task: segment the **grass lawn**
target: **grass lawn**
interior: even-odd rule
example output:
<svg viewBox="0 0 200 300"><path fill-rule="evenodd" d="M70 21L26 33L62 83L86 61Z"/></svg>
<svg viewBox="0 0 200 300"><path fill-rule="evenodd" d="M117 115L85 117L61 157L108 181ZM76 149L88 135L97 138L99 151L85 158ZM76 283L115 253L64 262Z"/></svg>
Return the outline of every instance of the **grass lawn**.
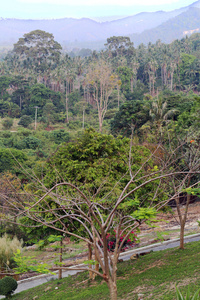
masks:
<svg viewBox="0 0 200 300"><path fill-rule="evenodd" d="M143 299L166 300L175 300L175 285L177 285L182 292L186 295L187 286L190 285L190 289L193 294L200 286L200 242L199 242L185 244L185 250L180 250L177 248L157 252L153 252L136 260L132 260L127 262L119 263L118 268L118 280L117 284L118 288L118 298L122 300L129 299L138 299L137 294L145 294ZM63 300L67 299L74 300L97 300L109 299L109 292L107 286L102 280L103 279L97 277L95 281L88 281L88 273L84 271L84 273L59 280L52 281L35 288L17 294L12 297L13 300L30 300L37 296L35 299L44 300Z"/></svg>

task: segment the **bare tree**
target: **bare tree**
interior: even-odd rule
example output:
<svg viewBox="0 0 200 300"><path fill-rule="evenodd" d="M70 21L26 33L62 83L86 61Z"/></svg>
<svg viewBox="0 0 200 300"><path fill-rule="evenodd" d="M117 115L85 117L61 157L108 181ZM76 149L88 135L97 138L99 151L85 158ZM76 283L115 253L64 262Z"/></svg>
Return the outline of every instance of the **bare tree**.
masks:
<svg viewBox="0 0 200 300"><path fill-rule="evenodd" d="M149 157L142 163L140 168L134 172L131 163L131 154L129 160L129 174L130 178L125 184L118 196L116 194L116 187L123 181L124 177L108 192L100 200L95 199L95 195L92 195L69 182L64 182L58 183L50 189L46 188L42 181L33 176L32 179L32 185L36 187L34 196L27 192L22 197L28 199L23 203L16 198L8 197L4 196L4 200L12 207L13 213L15 220L25 216L37 223L37 226L46 226L88 243L91 249L93 249L95 254L95 264L100 264L101 270L91 267L92 261L88 261L88 267L76 267L73 269L83 270L87 270L96 274L103 278L107 284L110 292L110 299L117 300L117 268L118 258L124 244L129 234L143 223L155 217L157 212L167 204L170 200L178 198L184 187L195 186L200 182L196 181L191 184L187 180L195 174L200 174L195 165L190 165L189 170L172 168L177 164L177 159L174 155L175 151L179 151L179 147L173 151L168 155L167 160L156 154L162 147L160 144ZM114 229L116 233L115 247L112 253L109 250L107 244L107 235ZM158 166L151 169L149 163L151 159L155 159L159 162ZM147 187L146 191L143 195L137 192ZM50 198L56 205L52 206L48 203ZM100 188L103 189L104 186L103 182ZM138 202L138 195L141 196ZM47 218L47 216L51 215L51 218Z"/></svg>
<svg viewBox="0 0 200 300"><path fill-rule="evenodd" d="M200 139L195 139L197 140L192 140L187 143L181 144L178 147L179 151L173 153L173 160L179 160L179 164L176 164L176 169L177 171L181 169L188 172L187 176L176 176L172 179L172 183L173 187L175 193L177 193L175 198L174 198L176 205L177 212L180 225L180 244L179 248L184 250L184 235L185 227L188 215L188 211L191 200L191 195L188 191L193 185L196 186L200 179L199 173L198 172L200 168ZM178 193L177 194L178 184L184 180L185 189ZM189 171L192 170L192 172Z"/></svg>
<svg viewBox="0 0 200 300"><path fill-rule="evenodd" d="M99 129L101 133L102 131L103 121L108 108L109 101L109 97L110 97L112 92L120 83L120 82L117 75L113 73L112 72L111 66L103 60L101 60L94 64L91 64L88 70L88 72L86 76L87 80L87 82L91 87L92 93L97 106L99 122Z"/></svg>

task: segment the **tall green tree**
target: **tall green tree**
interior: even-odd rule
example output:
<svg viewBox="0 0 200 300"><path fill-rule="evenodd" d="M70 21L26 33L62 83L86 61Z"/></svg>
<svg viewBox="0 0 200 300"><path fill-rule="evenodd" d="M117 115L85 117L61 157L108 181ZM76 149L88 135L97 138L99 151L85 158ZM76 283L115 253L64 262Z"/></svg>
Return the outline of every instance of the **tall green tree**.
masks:
<svg viewBox="0 0 200 300"><path fill-rule="evenodd" d="M126 55L130 55L130 56L134 54L135 50L133 46L133 41L132 43L129 37L121 36L113 36L109 38L107 38L107 43L104 45L107 47L109 52L114 56Z"/></svg>
<svg viewBox="0 0 200 300"><path fill-rule="evenodd" d="M59 61L62 47L59 43L54 40L53 34L40 30L35 30L23 35L25 36L19 39L17 43L14 46L13 52L19 55L20 60L24 61L24 65L30 66L34 68L38 71L44 72L46 68L54 68Z"/></svg>
<svg viewBox="0 0 200 300"><path fill-rule="evenodd" d="M130 137L132 133L133 132L137 134L139 130L139 128L149 120L149 111L144 101L140 100L132 100L124 103L120 106L119 110L115 115L112 121L111 122L111 130L112 134L117 135L121 134Z"/></svg>

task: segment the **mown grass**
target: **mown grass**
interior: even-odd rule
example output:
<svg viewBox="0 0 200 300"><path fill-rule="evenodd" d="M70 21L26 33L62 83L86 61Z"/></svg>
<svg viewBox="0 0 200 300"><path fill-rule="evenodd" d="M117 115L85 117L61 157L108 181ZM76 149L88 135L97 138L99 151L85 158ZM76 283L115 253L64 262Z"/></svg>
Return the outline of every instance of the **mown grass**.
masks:
<svg viewBox="0 0 200 300"><path fill-rule="evenodd" d="M175 293L176 284L185 295L189 284L191 292L194 293L200 286L200 242L198 242L185 244L185 250L181 250L177 248L157 252L153 252L136 260L119 263L118 268L118 280L117 284L118 288L118 299L136 300L138 294L144 294L144 299L165 300L173 300L176 298ZM66 278L59 281L57 280L50 282L24 292L14 295L12 299L15 300L30 300L37 296L39 300L64 300L68 299L73 300L92 300L96 299L101 300L109 299L109 292L106 284L98 277L93 281L88 281L88 273L84 272L77 275Z"/></svg>

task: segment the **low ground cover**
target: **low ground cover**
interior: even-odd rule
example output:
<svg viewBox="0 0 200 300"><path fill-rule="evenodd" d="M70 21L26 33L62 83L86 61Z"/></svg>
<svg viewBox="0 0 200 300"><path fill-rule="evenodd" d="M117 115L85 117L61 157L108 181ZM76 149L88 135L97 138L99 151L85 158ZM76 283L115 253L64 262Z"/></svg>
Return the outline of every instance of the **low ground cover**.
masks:
<svg viewBox="0 0 200 300"><path fill-rule="evenodd" d="M125 262L118 264L118 298L122 300L138 299L138 294L143 294L145 299L150 299L175 300L175 286L177 285L183 294L186 294L188 284L192 294L200 287L200 250L199 252L200 242L198 242L185 244L185 250L182 250L175 248L168 250L151 253L138 259ZM57 300L64 300L68 299L73 300L90 300L97 299L97 294L99 300L108 299L109 295L108 289L105 283L98 277L93 281L88 280L88 273L84 272L74 276L70 276L61 280L52 281L35 288L22 292L13 296L13 300L23 300L32 299L37 296L37 299L42 300L48 300L52 299Z"/></svg>

